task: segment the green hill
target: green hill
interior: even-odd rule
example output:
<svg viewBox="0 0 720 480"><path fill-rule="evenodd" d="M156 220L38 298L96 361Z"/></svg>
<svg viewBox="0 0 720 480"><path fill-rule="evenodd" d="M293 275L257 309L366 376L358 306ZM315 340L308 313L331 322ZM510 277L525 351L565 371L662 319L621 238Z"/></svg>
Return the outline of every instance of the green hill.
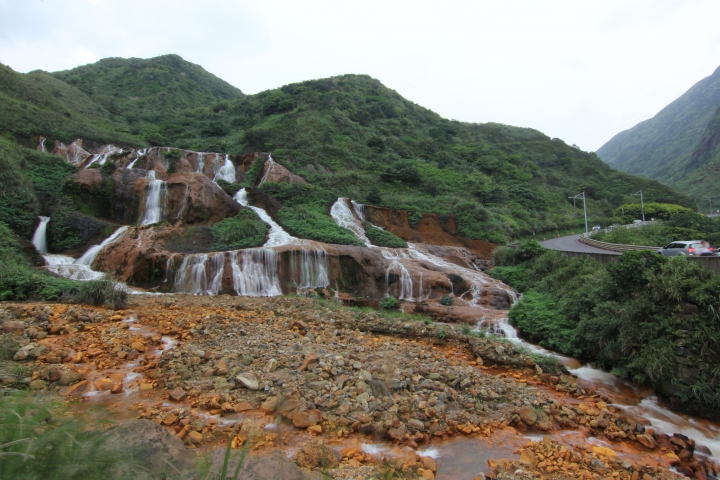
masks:
<svg viewBox="0 0 720 480"><path fill-rule="evenodd" d="M11 138L22 139L28 143L32 135L42 135L67 142L79 137L100 142L112 142L122 144L137 144L141 141L130 136L124 124L113 119L108 111L84 93L47 73L40 71L23 74L15 72L7 66L0 64L0 133Z"/></svg>
<svg viewBox="0 0 720 480"><path fill-rule="evenodd" d="M688 193L703 203L703 197L712 196L711 187L719 181L720 161L717 148L720 131L719 109L720 105L720 67L711 75L698 82L683 95L663 109L654 117L618 134L599 149L596 153L610 165L623 171L655 179Z"/></svg>
<svg viewBox="0 0 720 480"><path fill-rule="evenodd" d="M163 128L168 120L186 110L201 109L205 106L214 105L221 101L239 98L243 96L240 90L211 74L199 66L186 61L176 55L165 55L149 59L129 58L109 58L70 70L52 73L54 77L81 90L112 114L115 118L128 124L133 134L140 134L152 145L165 145L174 132ZM205 118L205 110L196 113L195 118Z"/></svg>
<svg viewBox="0 0 720 480"><path fill-rule="evenodd" d="M11 131L16 136L43 135L64 139L73 136L143 145L149 143L202 151L238 154L254 151L271 151L275 160L314 184L314 212L323 216L321 200L344 196L364 202L409 210L409 219L417 221L420 210L455 215L460 233L468 238L501 242L524 235L580 227L584 222L568 197L586 191L591 222L612 223L613 209L634 200L630 195L642 188L647 200L695 207L692 199L654 181L612 170L594 154L582 151L532 129L490 123L474 124L448 120L406 99L366 75L346 75L294 84L248 96L204 70L173 54L146 60L112 58L64 72L19 74L6 69L5 75L24 86L21 96L5 85L0 98L0 112L16 101L48 107L30 109ZM53 109L76 123L46 124L46 111ZM289 196L283 203L297 210L307 198ZM51 86L61 93L62 104Z"/></svg>

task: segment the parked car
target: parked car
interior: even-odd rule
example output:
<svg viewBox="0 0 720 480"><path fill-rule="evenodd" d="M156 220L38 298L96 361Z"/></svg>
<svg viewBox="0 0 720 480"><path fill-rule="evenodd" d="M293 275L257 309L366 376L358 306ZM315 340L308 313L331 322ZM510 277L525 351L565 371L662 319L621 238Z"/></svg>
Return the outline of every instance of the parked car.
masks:
<svg viewBox="0 0 720 480"><path fill-rule="evenodd" d="M675 241L657 251L664 256L678 256L682 255L693 256L712 256L717 255L716 250L712 248L708 242L700 240L694 240L690 241Z"/></svg>
<svg viewBox="0 0 720 480"><path fill-rule="evenodd" d="M593 232L600 231L602 227L600 225L596 225L594 226L593 226L592 230Z"/></svg>

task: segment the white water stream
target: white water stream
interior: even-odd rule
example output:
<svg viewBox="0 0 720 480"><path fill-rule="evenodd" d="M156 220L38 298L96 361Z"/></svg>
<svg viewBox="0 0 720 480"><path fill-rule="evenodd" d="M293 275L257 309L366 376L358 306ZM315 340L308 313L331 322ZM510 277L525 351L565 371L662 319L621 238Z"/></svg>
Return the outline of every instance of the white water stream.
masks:
<svg viewBox="0 0 720 480"><path fill-rule="evenodd" d="M141 225L149 225L161 221L164 216L167 199L167 185L165 181L156 179L156 173L153 169L147 172L147 177L150 181L147 189L145 211Z"/></svg>
<svg viewBox="0 0 720 480"><path fill-rule="evenodd" d="M352 212L348 206L347 199L340 197L336 201L332 206L330 212L331 216L337 225L350 230L368 247L374 247L367 237L361 222Z"/></svg>
<svg viewBox="0 0 720 480"><path fill-rule="evenodd" d="M130 169L134 168L135 163L141 158L147 154L148 149L140 149L135 152L136 155L134 159L127 165L126 169Z"/></svg>
<svg viewBox="0 0 720 480"><path fill-rule="evenodd" d="M270 226L268 234L268 239L263 247L275 247L294 244L299 245L306 244L307 241L298 239L288 233L278 224L274 221L264 209L252 206L248 204L246 188L243 188L234 195L233 199L241 205L251 209L259 216L261 220Z"/></svg>
<svg viewBox="0 0 720 480"><path fill-rule="evenodd" d="M50 217L39 216L40 222L33 235L32 242L36 249L42 254L48 253L47 240L46 231L47 227L47 223L50 221Z"/></svg>
<svg viewBox="0 0 720 480"><path fill-rule="evenodd" d="M634 415L647 419L657 431L670 435L674 433L681 433L695 440L699 445L703 445L709 448L714 458L720 459L720 425L703 419L696 419L689 416L676 413L660 405L656 396L647 396L634 405L615 403L614 406L625 410ZM575 359L548 350L525 341L519 338L517 330L504 318L494 325L495 331L500 333L514 344L531 352L555 357L561 363L567 366L569 371L580 379L600 391L615 397L628 397L622 392L631 392L640 398L641 392L636 386L607 372L586 365L578 367L579 362Z"/></svg>
<svg viewBox="0 0 720 480"><path fill-rule="evenodd" d="M90 162L85 166L85 170L95 163L97 163L102 166L106 163L107 159L110 155L123 153L123 149L114 146L109 144L102 147L100 153L94 155Z"/></svg>
<svg viewBox="0 0 720 480"><path fill-rule="evenodd" d="M216 182L221 179L230 183L235 183L236 177L235 169L234 165L226 153L223 165L220 168L216 170L214 179L212 180ZM217 159L217 155L216 153L215 167L217 168L218 161Z"/></svg>

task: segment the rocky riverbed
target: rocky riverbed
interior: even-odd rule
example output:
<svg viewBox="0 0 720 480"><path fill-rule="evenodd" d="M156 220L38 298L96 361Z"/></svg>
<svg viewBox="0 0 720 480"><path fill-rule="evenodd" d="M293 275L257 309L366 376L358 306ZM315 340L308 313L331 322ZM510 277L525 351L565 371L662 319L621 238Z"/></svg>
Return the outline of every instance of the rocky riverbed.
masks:
<svg viewBox="0 0 720 480"><path fill-rule="evenodd" d="M25 389L64 397L78 412L96 403L108 409L117 423L143 418L161 426L187 449L203 453L230 442L235 449L248 444L255 455L272 457L278 448L303 472L322 472L333 478L628 478L709 478L719 472L708 451L683 435L667 436L646 427L648 422L617 411L611 399L578 385L574 376L524 352L503 339L409 315L390 315L368 309L343 307L332 300L294 296L263 298L135 295L127 309L118 310L66 304L0 303L3 349L13 360L3 362L0 375L3 390ZM457 474L459 458L436 452L446 450L492 453L480 470L472 461Z"/></svg>

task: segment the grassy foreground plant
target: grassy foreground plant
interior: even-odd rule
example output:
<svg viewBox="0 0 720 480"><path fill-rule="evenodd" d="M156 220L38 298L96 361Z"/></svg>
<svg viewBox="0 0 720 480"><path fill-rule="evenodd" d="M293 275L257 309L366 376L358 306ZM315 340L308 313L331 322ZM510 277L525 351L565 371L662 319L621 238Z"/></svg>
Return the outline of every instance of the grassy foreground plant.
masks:
<svg viewBox="0 0 720 480"><path fill-rule="evenodd" d="M128 292L125 286L111 279L103 278L104 279L93 280L81 283L73 297L74 301L85 304L94 305L104 305L109 308L115 309L124 307L127 303L128 296Z"/></svg>
<svg viewBox="0 0 720 480"><path fill-rule="evenodd" d="M130 453L105 448L100 436L87 429L87 425L73 417L59 416L58 405L22 395L0 397L0 478L18 480L64 480L68 479L99 480L108 478L108 472L113 472L116 478L134 478L141 467L135 464ZM127 472L118 477L118 471Z"/></svg>

